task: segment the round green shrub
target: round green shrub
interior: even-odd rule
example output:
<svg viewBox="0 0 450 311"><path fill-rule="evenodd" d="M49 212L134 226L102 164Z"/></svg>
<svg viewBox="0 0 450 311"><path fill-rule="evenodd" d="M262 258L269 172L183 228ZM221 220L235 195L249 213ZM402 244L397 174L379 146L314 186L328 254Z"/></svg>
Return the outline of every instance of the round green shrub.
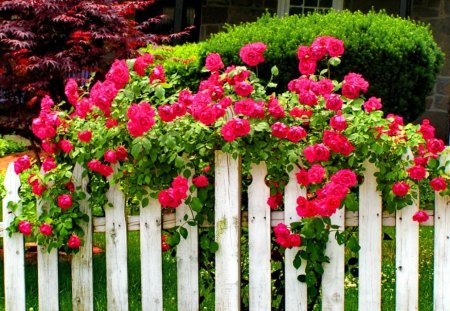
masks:
<svg viewBox="0 0 450 311"><path fill-rule="evenodd" d="M342 39L345 43L346 52L341 65L332 73L341 80L345 73L352 72L361 73L371 84L367 97L376 96L382 98L384 112L399 114L409 121L414 120L425 108L425 99L434 85L436 76L443 64L444 55L434 40L428 26L417 22L387 15L383 12L371 12L367 13L343 11L332 11L326 14L315 13L307 16L292 15L281 18L267 14L255 22L242 24L237 26L227 26L226 31L214 35L209 39L198 44L191 44L169 48L164 56L172 61L166 62L167 72L172 73L177 72L187 86L195 85L201 77L197 73L204 63L204 59L209 52L220 53L225 64L242 64L237 52L244 44L260 41L266 43L268 47L265 56L266 61L258 67L260 79L269 80L271 67L275 65L285 74L277 79L279 91L286 89L288 81L299 76L299 72L291 65L298 62L296 54L298 45L308 45L318 36L330 35ZM191 59L196 60L186 64L178 63L179 59ZM156 51L167 48L160 48Z"/></svg>

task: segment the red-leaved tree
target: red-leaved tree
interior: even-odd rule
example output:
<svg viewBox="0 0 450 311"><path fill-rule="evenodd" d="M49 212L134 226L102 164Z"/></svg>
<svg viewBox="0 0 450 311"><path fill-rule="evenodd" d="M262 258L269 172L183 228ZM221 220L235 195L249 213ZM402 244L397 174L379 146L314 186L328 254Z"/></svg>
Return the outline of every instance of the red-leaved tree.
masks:
<svg viewBox="0 0 450 311"><path fill-rule="evenodd" d="M104 0L0 0L0 102L9 112L14 111L14 119L18 119L17 112L23 112L30 117L30 113L42 97L47 94L56 100L64 99L64 81L71 76L81 78L90 72L98 72L100 77L111 64L114 59L133 57L139 47L152 43L158 43L185 34L187 30L177 34L157 35L145 31L153 24L159 22L161 17L155 17L138 24L134 19L136 11L144 9L153 4L155 0L121 2ZM16 124L11 127L21 127L27 123L21 117L22 124Z"/></svg>

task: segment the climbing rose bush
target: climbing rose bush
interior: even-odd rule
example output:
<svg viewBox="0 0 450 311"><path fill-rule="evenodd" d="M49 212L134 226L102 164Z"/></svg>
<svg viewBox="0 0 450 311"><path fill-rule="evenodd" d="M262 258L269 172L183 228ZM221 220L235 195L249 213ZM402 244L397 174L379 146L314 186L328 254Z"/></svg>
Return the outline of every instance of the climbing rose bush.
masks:
<svg viewBox="0 0 450 311"><path fill-rule="evenodd" d="M82 243L83 233L80 226L86 219L79 202L87 197L73 176L74 164L80 164L90 181L90 207L95 210L111 208L105 195L110 183L117 184L126 195L128 204L140 208L149 208L150 199L156 199L167 214L185 203L193 212L185 217L186 223L163 234L162 247L165 251L176 245L187 232L184 226L201 222L212 213L214 152L220 150L242 158L244 174L248 174L250 164L265 161L269 171L267 179L271 194L267 201L267 208L283 209L283 189L287 182L287 172L295 171L298 186L306 189L306 195L297 198L297 212L302 221L286 224L280 224L274 229L275 241L283 248L300 247L293 265L299 266L301 259L316 258L307 261L306 273L313 276L307 279L308 286L318 286L322 264L326 262L325 249L330 230L338 230L328 218L345 205L348 210L357 210L357 186L363 182L363 172L369 161L378 168L377 178L385 210L392 212L418 200L418 184L426 182L436 191L448 195L448 175L439 159L445 147L441 140L434 138L434 129L426 119L421 125L405 124L400 116L383 116L381 98L363 96L370 86L361 73L348 73L341 82L332 79L332 68L339 65L345 49L343 41L325 35L316 39L308 46L300 46L297 52L299 77L289 82L287 92L280 94L272 92L279 69L272 67L273 80L265 86L249 67L224 64L219 54L213 53L206 57L205 71L209 72L195 90L178 88L175 77L166 77L163 64L156 62L152 55L145 54L133 60L116 60L104 80L95 82L92 86L78 86L74 80L68 80L65 91L72 109L64 111L47 96L41 101L41 113L32 123L33 133L42 140L42 148L48 155L38 173L31 174L28 180L33 193L45 204L41 215L28 211L18 214L8 230L35 236L39 243L76 252ZM255 67L264 61L264 52L271 47L269 43L256 42L243 46L239 54L246 66ZM14 168L18 174L31 169L30 159L25 157L16 161ZM414 221L426 221L428 214L418 209ZM338 243L346 242L343 233L337 232ZM12 212L16 214L17 206L11 206Z"/></svg>

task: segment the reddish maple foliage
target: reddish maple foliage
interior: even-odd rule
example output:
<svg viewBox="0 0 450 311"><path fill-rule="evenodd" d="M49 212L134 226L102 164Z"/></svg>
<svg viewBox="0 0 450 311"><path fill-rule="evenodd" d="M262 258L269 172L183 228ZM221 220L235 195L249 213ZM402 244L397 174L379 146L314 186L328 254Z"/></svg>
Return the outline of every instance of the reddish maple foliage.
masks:
<svg viewBox="0 0 450 311"><path fill-rule="evenodd" d="M16 91L20 94L19 101L31 108L43 96L47 94L56 100L64 99L63 84L69 76L82 77L86 78L87 72L98 72L100 77L109 67L114 59L133 57L137 49L150 43L156 44L186 34L187 30L177 34L157 35L147 32L151 25L160 21L157 16L138 24L134 19L136 11L146 9L156 0L130 1L92 0L88 1L74 0L0 0L0 90Z"/></svg>

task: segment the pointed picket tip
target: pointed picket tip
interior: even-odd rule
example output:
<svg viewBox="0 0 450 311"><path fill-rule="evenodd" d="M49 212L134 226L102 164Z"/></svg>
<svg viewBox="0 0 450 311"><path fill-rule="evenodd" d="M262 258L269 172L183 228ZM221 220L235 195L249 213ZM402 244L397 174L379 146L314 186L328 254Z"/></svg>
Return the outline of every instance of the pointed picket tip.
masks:
<svg viewBox="0 0 450 311"><path fill-rule="evenodd" d="M18 191L19 187L20 187L21 183L19 175L15 173L14 168L14 164L12 161L8 166L5 177L4 182L5 188L9 195L9 193Z"/></svg>

